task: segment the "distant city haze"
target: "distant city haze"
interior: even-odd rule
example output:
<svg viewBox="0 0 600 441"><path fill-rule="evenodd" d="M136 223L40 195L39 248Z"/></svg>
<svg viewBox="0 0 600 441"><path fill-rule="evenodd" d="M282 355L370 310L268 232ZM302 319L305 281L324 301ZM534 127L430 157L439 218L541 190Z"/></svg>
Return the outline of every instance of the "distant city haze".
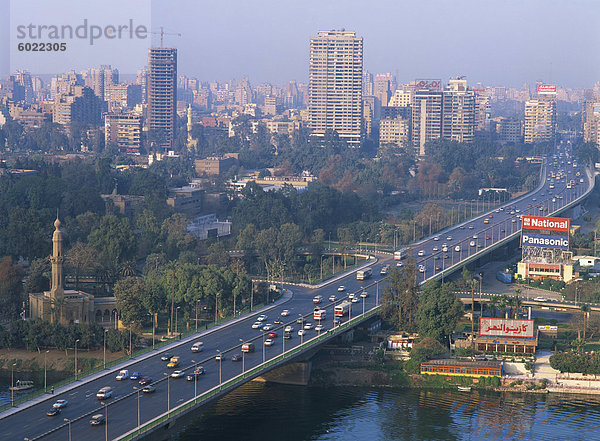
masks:
<svg viewBox="0 0 600 441"><path fill-rule="evenodd" d="M351 0L304 0L300 2L265 0L190 1L184 0L160 1L152 1L152 28L157 32L162 25L168 33L181 33L181 37L165 35L165 47L178 47L178 72L204 81L238 79L248 76L253 83L268 82L282 84L293 79L303 82L308 80L309 39L319 31L345 28L364 38L364 69L374 73L392 72L402 84L417 78L440 78L446 81L450 76L465 75L471 84L519 86L538 81L576 88L589 88L600 79L600 1L592 0L381 0L370 2ZM144 60L147 54L130 54L125 50L110 60L98 60L98 64L110 64L118 68L132 57ZM0 64L0 73L5 77L9 72L5 49ZM0 36L6 36L6 14L0 14ZM6 8L7 0L0 0L0 13ZM159 45L159 37L153 36L153 43ZM90 67L73 65L74 70ZM2 38L3 44L8 45L8 38ZM56 11L57 17L66 11Z"/></svg>

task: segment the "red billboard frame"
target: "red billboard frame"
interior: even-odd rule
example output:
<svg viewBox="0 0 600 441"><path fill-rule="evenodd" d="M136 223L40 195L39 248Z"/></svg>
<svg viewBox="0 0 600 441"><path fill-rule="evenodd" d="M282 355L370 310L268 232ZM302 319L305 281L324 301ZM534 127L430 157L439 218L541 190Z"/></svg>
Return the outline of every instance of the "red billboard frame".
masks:
<svg viewBox="0 0 600 441"><path fill-rule="evenodd" d="M551 231L570 232L570 218L560 218L539 216L523 215L521 219L521 228L529 230L538 230ZM566 224L566 226L556 225L558 224Z"/></svg>
<svg viewBox="0 0 600 441"><path fill-rule="evenodd" d="M537 90L538 94L556 94L557 92L557 85L555 84L538 84L537 86Z"/></svg>
<svg viewBox="0 0 600 441"><path fill-rule="evenodd" d="M515 338L533 338L535 335L535 324L533 319L506 319L502 318L480 317L479 320L479 330L478 332L479 336L490 337ZM488 327L487 331L483 332L483 328L482 321L497 322L499 323L492 328ZM493 331L499 331L496 333Z"/></svg>

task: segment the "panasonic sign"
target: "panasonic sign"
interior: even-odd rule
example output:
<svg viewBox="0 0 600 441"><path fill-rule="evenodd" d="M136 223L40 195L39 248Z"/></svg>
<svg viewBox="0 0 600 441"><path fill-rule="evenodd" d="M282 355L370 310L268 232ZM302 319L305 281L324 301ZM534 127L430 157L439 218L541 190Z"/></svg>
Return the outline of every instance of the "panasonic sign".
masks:
<svg viewBox="0 0 600 441"><path fill-rule="evenodd" d="M548 248L569 249L569 238L566 236L555 236L535 234L523 233L522 236L522 246L530 246L537 247Z"/></svg>

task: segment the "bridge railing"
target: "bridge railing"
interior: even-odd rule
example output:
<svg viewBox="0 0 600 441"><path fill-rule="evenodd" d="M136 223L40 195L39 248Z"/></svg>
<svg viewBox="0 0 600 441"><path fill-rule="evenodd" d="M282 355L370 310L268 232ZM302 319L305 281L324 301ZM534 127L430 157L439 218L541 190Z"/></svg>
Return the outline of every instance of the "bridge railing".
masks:
<svg viewBox="0 0 600 441"><path fill-rule="evenodd" d="M122 441L132 440L141 435L164 423L170 419L183 413L200 403L204 403L222 392L242 383L273 366L325 340L344 332L360 322L369 318L377 314L382 305L379 305L367 311L366 311L330 330L305 341L299 345L284 352L237 376L230 379L162 414L115 439Z"/></svg>

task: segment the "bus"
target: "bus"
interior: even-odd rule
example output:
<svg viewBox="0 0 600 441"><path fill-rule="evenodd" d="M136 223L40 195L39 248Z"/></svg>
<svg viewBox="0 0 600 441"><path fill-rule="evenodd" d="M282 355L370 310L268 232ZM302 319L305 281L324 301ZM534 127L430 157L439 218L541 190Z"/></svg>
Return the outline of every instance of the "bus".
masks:
<svg viewBox="0 0 600 441"><path fill-rule="evenodd" d="M326 310L318 308L316 308L314 309L313 318L316 322L317 321L325 320L326 316Z"/></svg>
<svg viewBox="0 0 600 441"><path fill-rule="evenodd" d="M356 275L356 279L359 280L364 280L370 278L372 275L372 270L369 268L366 269L357 271Z"/></svg>
<svg viewBox="0 0 600 441"><path fill-rule="evenodd" d="M349 309L351 305L351 303L347 301L345 301L335 306L334 311L334 316L337 317L342 317L348 314Z"/></svg>
<svg viewBox="0 0 600 441"><path fill-rule="evenodd" d="M394 252L394 260L400 260L404 259L408 257L408 254L406 249L402 249Z"/></svg>

